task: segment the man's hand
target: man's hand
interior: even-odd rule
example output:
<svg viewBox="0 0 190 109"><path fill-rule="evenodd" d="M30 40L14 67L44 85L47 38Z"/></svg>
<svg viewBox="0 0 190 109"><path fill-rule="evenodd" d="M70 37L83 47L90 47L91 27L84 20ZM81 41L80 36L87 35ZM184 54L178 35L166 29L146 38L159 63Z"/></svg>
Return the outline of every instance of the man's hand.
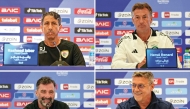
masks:
<svg viewBox="0 0 190 109"><path fill-rule="evenodd" d="M137 68L140 69L145 63L146 65L146 56L142 61L140 64L139 62Z"/></svg>

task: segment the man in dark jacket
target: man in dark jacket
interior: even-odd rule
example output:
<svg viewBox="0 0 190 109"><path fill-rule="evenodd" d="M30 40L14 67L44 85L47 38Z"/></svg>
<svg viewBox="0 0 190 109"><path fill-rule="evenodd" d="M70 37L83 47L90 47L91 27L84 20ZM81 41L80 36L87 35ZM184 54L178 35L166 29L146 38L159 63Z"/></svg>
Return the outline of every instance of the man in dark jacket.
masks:
<svg viewBox="0 0 190 109"><path fill-rule="evenodd" d="M41 78L37 81L36 86L37 87L36 92L35 92L38 99L34 100L32 103L27 105L24 109L69 109L68 105L65 103L60 101L54 100L55 96L56 84L51 78L47 77L43 77Z"/></svg>
<svg viewBox="0 0 190 109"><path fill-rule="evenodd" d="M78 46L78 45L73 42L61 39L60 38L58 35L62 28L61 21L61 17L58 13L54 12L47 12L45 13L44 13L41 20L41 24L40 26L44 35L44 38L45 40L39 43L39 55L38 62L39 66L45 66L54 65L52 64L56 61L63 62L64 60L65 64L65 65L78 66L85 66L85 61L82 53ZM55 65L57 66L56 63Z"/></svg>
<svg viewBox="0 0 190 109"><path fill-rule="evenodd" d="M153 91L154 87L154 77L152 73L150 72L135 72L132 77L132 91L134 96L126 101L119 104L118 105L116 109L174 109L173 105L169 102L161 100L162 99L157 98Z"/></svg>

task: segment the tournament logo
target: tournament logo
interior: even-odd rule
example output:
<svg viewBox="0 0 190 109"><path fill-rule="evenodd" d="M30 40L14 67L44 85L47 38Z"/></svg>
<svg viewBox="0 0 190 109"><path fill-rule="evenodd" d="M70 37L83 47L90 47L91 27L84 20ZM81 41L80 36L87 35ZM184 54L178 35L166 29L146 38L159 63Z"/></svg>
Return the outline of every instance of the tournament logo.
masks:
<svg viewBox="0 0 190 109"><path fill-rule="evenodd" d="M62 52L61 50L61 55L63 58L67 58L69 54L69 51L67 50L63 50Z"/></svg>

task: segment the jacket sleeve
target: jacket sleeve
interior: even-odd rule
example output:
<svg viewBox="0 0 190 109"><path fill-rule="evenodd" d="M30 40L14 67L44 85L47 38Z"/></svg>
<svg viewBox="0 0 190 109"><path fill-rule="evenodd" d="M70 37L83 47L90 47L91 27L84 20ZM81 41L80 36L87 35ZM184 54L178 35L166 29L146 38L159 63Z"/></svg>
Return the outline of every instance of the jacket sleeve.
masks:
<svg viewBox="0 0 190 109"><path fill-rule="evenodd" d="M170 105L168 109L174 109L173 105L170 103Z"/></svg>
<svg viewBox="0 0 190 109"><path fill-rule="evenodd" d="M80 65L85 66L86 65L85 62L83 55L77 44L74 44L73 49L73 63L76 67L76 65Z"/></svg>
<svg viewBox="0 0 190 109"><path fill-rule="evenodd" d="M165 39L167 39L166 42L166 47L169 48L175 48L174 44L172 40L169 36L166 37L169 37ZM177 56L177 60L178 68L182 68L182 66L178 56L178 53Z"/></svg>
<svg viewBox="0 0 190 109"><path fill-rule="evenodd" d="M115 53L112 59L111 68L114 69L129 68L136 68L136 65L139 63L137 62L131 63L127 63L127 54L126 50L125 46L126 48L125 44L124 39L121 38L117 46L116 45Z"/></svg>

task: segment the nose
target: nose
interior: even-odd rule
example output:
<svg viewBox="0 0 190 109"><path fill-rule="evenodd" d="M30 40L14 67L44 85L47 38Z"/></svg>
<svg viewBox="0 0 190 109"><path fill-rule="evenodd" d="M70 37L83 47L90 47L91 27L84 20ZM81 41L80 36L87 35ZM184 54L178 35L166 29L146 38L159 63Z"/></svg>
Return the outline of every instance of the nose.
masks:
<svg viewBox="0 0 190 109"><path fill-rule="evenodd" d="M140 23L143 23L144 21L142 17L140 17Z"/></svg>
<svg viewBox="0 0 190 109"><path fill-rule="evenodd" d="M52 24L50 23L48 27L49 30L53 29L52 28Z"/></svg>

